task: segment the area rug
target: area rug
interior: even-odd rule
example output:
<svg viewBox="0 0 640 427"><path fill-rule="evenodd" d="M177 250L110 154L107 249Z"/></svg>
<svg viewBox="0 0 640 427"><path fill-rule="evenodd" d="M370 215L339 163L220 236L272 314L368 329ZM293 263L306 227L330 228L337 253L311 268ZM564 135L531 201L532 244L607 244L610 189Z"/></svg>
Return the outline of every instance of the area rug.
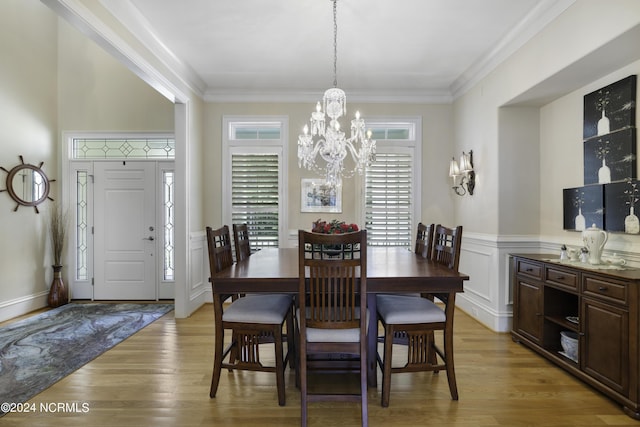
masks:
<svg viewBox="0 0 640 427"><path fill-rule="evenodd" d="M0 328L0 403L23 403L61 379L167 313L174 309L172 304L106 303L71 303L16 322ZM0 417L7 411L0 410Z"/></svg>

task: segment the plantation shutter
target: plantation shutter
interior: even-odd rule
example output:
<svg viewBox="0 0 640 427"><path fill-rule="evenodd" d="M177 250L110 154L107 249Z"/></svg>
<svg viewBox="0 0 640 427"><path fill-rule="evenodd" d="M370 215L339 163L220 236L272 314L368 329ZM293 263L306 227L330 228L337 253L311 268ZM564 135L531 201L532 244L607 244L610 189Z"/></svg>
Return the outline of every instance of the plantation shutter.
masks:
<svg viewBox="0 0 640 427"><path fill-rule="evenodd" d="M412 215L413 209L412 200L413 184L412 180L413 158L410 152L377 152L376 161L366 170L366 189L365 218L368 240L368 244L374 246L405 246L410 248L412 235Z"/></svg>
<svg viewBox="0 0 640 427"><path fill-rule="evenodd" d="M232 189L232 220L233 224L247 223L252 251L269 246L278 247L279 201L278 189L279 171L279 159L277 154L232 154L232 169L231 173Z"/></svg>

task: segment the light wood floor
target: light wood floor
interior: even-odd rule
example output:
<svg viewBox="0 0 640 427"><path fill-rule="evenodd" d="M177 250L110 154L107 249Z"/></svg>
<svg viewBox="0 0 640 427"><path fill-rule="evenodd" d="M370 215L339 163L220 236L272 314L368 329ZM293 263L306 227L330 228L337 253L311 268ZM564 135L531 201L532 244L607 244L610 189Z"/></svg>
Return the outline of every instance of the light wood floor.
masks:
<svg viewBox="0 0 640 427"><path fill-rule="evenodd" d="M36 413L10 413L0 419L0 426L136 426L299 426L299 397L292 372L287 371L287 406L278 407L273 376L265 373L243 372L223 373L217 398L211 400L208 395L212 371L213 313L211 305L205 305L190 318L176 320L170 313L38 395L28 403L35 405ZM369 390L369 422L371 426L457 426L462 427L497 426L640 426L640 422L627 417L618 405L519 344L512 342L509 334L497 334L484 327L462 312L457 311L455 330L455 357L460 401L451 401L445 373L395 374L393 380L390 408L380 408L380 387ZM309 426L359 426L359 406L351 403L310 404ZM79 409L80 413L70 413L56 407L58 403ZM55 411L48 413L41 411L40 403Z"/></svg>

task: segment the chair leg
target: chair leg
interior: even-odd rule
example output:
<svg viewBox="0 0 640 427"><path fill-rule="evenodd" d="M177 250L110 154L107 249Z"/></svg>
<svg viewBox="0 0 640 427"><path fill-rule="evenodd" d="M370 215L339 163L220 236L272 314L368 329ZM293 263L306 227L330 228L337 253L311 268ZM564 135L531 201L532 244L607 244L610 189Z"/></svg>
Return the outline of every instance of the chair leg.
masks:
<svg viewBox="0 0 640 427"><path fill-rule="evenodd" d="M296 347L296 342L294 326L294 309L292 305L292 308L288 314L286 319L287 337L287 361L291 369L296 369L296 356L297 352Z"/></svg>
<svg viewBox="0 0 640 427"><path fill-rule="evenodd" d="M381 404L382 407L389 407L391 374L392 356L392 350L394 334L393 326L385 325L385 332L384 342L383 363L382 389Z"/></svg>
<svg viewBox="0 0 640 427"><path fill-rule="evenodd" d="M363 427L368 427L368 371L367 348L367 343L365 340L365 344L361 344L360 361L360 366L361 408L361 423Z"/></svg>
<svg viewBox="0 0 640 427"><path fill-rule="evenodd" d="M280 406L285 406L286 401L285 392L284 368L283 351L283 346L282 329L279 325L274 331L275 344L276 385L277 383L278 401Z"/></svg>
<svg viewBox="0 0 640 427"><path fill-rule="evenodd" d="M304 344L302 343L302 339L300 339L299 356L297 363L298 368L299 372L300 394L301 406L301 427L307 427L307 410L308 412L307 403L307 369L306 352L303 348Z"/></svg>
<svg viewBox="0 0 640 427"><path fill-rule="evenodd" d="M215 343L213 369L212 379L210 391L210 397L214 398L216 394L221 374L222 366L222 360L224 348L224 330L216 326L215 335Z"/></svg>

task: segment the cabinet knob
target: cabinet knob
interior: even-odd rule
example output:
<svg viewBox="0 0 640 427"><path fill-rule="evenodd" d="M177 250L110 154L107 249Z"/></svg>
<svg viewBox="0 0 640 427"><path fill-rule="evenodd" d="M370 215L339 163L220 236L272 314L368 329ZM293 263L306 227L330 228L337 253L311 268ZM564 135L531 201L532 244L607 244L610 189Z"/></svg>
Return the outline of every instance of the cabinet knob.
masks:
<svg viewBox="0 0 640 427"><path fill-rule="evenodd" d="M598 291L602 291L604 292L608 291L608 287L604 286L600 286L598 289L600 290Z"/></svg>

